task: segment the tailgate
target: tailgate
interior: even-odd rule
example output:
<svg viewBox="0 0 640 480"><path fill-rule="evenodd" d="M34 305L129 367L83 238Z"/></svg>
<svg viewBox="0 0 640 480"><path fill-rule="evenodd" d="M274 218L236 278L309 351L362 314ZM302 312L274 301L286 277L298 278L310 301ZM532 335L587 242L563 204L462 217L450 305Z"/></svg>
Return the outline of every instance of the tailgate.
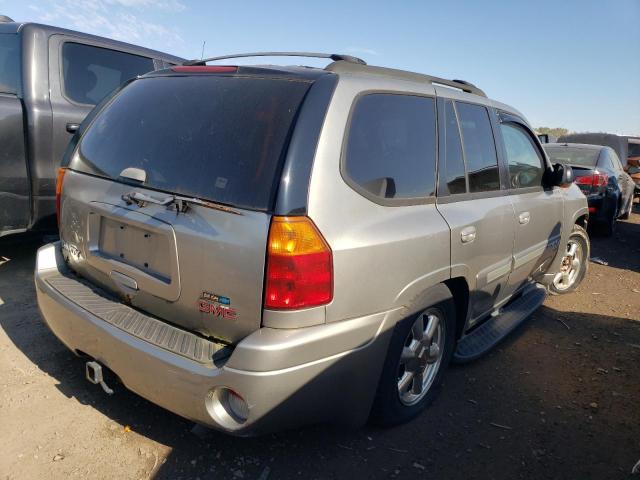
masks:
<svg viewBox="0 0 640 480"><path fill-rule="evenodd" d="M240 211L236 214L195 205L182 214L174 209L155 205L140 207L126 204L120 197L132 191L132 187L68 170L65 176L61 229L63 250L71 266L75 271L134 306L178 326L230 342L235 342L261 326L263 278L266 246L270 216L264 212ZM159 195L149 190L148 195Z"/></svg>

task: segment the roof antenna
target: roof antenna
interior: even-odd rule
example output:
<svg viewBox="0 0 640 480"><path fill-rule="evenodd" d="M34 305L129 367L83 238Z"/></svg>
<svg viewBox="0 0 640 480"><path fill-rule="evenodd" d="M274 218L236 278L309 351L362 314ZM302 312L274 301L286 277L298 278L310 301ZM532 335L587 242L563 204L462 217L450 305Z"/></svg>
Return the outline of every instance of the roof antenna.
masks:
<svg viewBox="0 0 640 480"><path fill-rule="evenodd" d="M204 57L204 50L206 42L206 40L204 41L203 42L201 55L201 59L205 58Z"/></svg>

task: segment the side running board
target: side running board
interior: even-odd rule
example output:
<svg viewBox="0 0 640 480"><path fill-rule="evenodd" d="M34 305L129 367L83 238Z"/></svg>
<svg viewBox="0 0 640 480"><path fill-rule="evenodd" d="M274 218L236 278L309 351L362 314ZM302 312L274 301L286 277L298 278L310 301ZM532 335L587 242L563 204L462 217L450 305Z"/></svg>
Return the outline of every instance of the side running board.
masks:
<svg viewBox="0 0 640 480"><path fill-rule="evenodd" d="M543 287L537 286L522 294L522 296L505 307L500 315L491 318L460 340L452 358L455 363L466 363L478 358L489 351L529 317L544 301L546 297L546 291Z"/></svg>

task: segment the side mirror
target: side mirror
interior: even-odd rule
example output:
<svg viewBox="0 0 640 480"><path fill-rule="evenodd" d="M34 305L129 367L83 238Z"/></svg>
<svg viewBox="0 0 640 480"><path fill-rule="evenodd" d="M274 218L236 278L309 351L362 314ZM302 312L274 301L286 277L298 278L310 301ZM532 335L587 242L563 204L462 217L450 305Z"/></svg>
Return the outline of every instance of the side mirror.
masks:
<svg viewBox="0 0 640 480"><path fill-rule="evenodd" d="M66 126L66 130L68 133L75 134L78 130L80 126L78 123L67 123Z"/></svg>
<svg viewBox="0 0 640 480"><path fill-rule="evenodd" d="M574 180L574 176L573 171L571 166L555 163L553 167L550 183L554 186L564 187L568 187Z"/></svg>

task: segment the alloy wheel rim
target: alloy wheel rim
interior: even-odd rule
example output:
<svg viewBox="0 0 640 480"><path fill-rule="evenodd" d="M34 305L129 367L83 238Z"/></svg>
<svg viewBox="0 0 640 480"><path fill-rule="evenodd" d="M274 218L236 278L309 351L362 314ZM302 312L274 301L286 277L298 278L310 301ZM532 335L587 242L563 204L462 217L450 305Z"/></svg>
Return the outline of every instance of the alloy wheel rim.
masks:
<svg viewBox="0 0 640 480"><path fill-rule="evenodd" d="M397 378L397 385L400 402L408 406L416 404L426 395L434 381L441 362L444 350L444 328L441 316L437 311L428 311L419 315L414 322L410 331L405 339L398 367Z"/></svg>
<svg viewBox="0 0 640 480"><path fill-rule="evenodd" d="M574 285L580 272L583 259L583 254L582 247L578 241L572 239L568 241L566 253L562 260L560 271L554 276L554 285L557 290L563 291L568 289Z"/></svg>

